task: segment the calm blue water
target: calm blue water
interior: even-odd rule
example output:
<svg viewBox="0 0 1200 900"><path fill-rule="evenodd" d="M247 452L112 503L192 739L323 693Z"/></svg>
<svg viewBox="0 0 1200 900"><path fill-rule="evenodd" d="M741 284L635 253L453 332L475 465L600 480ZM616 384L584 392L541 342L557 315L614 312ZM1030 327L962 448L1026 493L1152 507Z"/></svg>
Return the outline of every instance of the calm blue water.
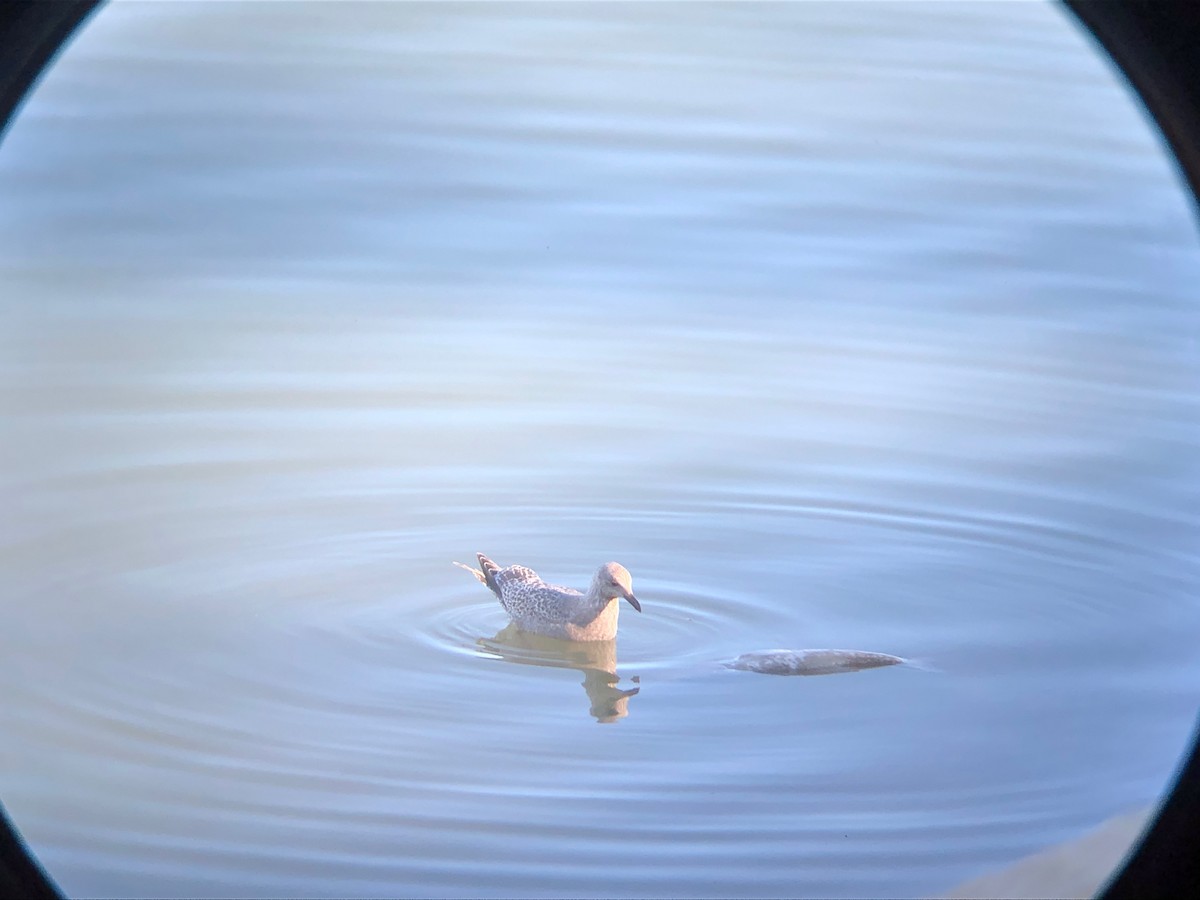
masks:
<svg viewBox="0 0 1200 900"><path fill-rule="evenodd" d="M1199 255L1192 212L1160 142L1113 71L1059 8L1044 4L512 5L130 2L102 8L46 77L0 146L0 421L5 432L0 531L7 613L0 639L0 797L66 893L87 896L910 896L934 893L1159 798L1185 744L1200 698ZM449 563L478 551L578 587L608 558L629 567L645 612L624 611L617 644L557 651L501 634L506 617L487 591ZM720 660L765 647L845 647L922 658L936 670L901 667L817 679L724 671Z"/></svg>

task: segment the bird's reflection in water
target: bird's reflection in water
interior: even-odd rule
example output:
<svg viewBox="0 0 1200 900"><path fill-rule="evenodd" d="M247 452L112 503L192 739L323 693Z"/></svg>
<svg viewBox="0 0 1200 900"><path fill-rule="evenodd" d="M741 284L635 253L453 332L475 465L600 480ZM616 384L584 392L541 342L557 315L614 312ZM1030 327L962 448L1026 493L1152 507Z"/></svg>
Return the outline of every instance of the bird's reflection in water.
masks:
<svg viewBox="0 0 1200 900"><path fill-rule="evenodd" d="M510 624L491 638L479 638L479 646L509 662L518 664L577 669L584 674L583 686L590 703L590 714L602 723L613 722L628 715L628 700L639 692L639 688L622 689L618 687L616 640L586 641L574 641L552 638L523 631Z"/></svg>

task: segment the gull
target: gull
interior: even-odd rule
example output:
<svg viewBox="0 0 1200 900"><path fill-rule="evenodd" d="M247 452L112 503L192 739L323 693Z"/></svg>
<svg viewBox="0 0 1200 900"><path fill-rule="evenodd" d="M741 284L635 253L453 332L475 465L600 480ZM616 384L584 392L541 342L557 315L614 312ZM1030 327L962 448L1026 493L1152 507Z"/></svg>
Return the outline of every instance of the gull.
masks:
<svg viewBox="0 0 1200 900"><path fill-rule="evenodd" d="M518 565L501 567L481 553L476 553L481 570L458 562L453 564L470 572L497 595L502 606L519 629L549 637L575 641L611 640L616 637L620 598L626 599L639 613L642 608L633 593L630 573L617 562L606 563L598 569L586 594L571 588L546 583L531 569Z"/></svg>

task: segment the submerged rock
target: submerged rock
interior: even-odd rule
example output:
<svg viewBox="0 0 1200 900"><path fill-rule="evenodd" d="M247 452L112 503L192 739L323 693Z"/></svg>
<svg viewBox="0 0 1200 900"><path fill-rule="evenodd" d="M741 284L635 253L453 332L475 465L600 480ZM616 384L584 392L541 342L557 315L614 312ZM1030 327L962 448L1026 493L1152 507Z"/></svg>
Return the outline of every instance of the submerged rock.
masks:
<svg viewBox="0 0 1200 900"><path fill-rule="evenodd" d="M725 664L727 668L777 675L824 675L901 664L908 661L903 658L878 652L830 649L805 649L799 650L773 649L746 653Z"/></svg>

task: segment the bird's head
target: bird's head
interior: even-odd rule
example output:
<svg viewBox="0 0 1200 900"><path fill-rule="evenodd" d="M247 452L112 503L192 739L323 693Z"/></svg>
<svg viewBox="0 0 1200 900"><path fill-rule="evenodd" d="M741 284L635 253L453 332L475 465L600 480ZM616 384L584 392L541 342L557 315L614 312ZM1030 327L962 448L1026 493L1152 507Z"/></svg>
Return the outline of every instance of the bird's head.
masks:
<svg viewBox="0 0 1200 900"><path fill-rule="evenodd" d="M641 611L641 605L632 592L632 579L628 570L618 563L610 562L600 567L595 576L595 583L599 587L601 596L607 599L622 598L628 601L636 611Z"/></svg>

